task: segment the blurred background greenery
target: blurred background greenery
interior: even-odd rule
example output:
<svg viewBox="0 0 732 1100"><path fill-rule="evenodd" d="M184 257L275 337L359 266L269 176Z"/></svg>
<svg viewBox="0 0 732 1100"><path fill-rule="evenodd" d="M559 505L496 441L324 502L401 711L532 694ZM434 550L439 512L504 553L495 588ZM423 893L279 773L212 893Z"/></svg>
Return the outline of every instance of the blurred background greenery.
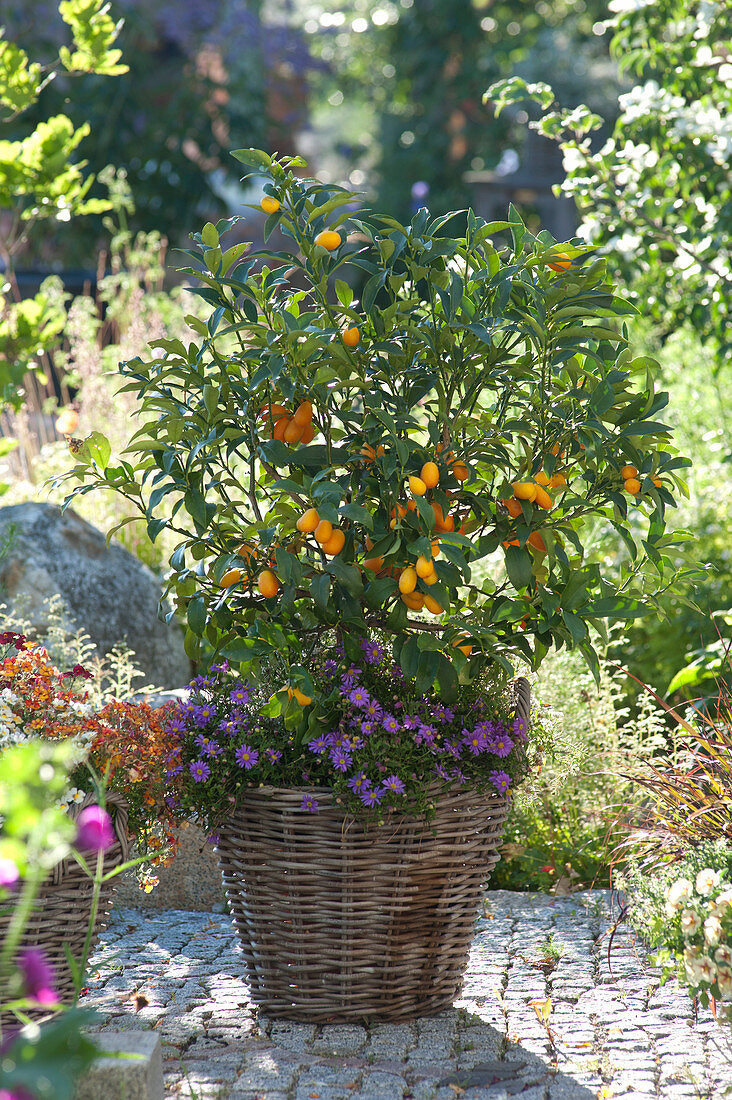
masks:
<svg viewBox="0 0 732 1100"><path fill-rule="evenodd" d="M261 0L113 0L110 9L125 72L38 70L38 93L20 104L0 55L0 259L6 272L0 302L0 505L47 498L44 482L69 464L60 409L79 419L78 435L101 429L122 447L135 409L115 397L111 371L160 335L186 336L186 317L200 309L180 287L167 251L184 246L205 221L240 213L240 239L257 240L263 229L257 194L242 186L230 149L251 145L306 157L310 173L362 193L362 201L406 220L423 204L436 214L473 205L484 217L503 218L512 200L536 231L545 226L563 241L578 232L604 252L623 289L640 307L629 334L636 349L659 358L680 451L694 457L687 497L678 501L677 522L695 533L694 556L710 568L691 593L692 607L669 598L669 624L640 620L611 645L600 691L565 653L548 661L536 686L540 697L569 717L567 757L547 770L514 830L515 862L504 860L503 884L606 881L605 841L628 790L613 779L625 758L653 751L658 731L618 663L661 693L692 696L715 687L732 621L727 373L730 355L732 196L732 67L722 45L732 39L732 14L725 2L682 0ZM61 114L87 133L62 155L89 184L87 211L36 195L26 207L11 172L23 142ZM2 0L5 41L24 49L31 61L49 67L71 35L56 0ZM167 554L136 523L119 533L131 550L162 573ZM500 116L486 90L502 78L524 82ZM118 502L86 499L91 521L106 529L118 520ZM597 554L608 571L618 567L618 554L598 535ZM552 85L541 109L530 85ZM576 782L565 775L571 759Z"/></svg>

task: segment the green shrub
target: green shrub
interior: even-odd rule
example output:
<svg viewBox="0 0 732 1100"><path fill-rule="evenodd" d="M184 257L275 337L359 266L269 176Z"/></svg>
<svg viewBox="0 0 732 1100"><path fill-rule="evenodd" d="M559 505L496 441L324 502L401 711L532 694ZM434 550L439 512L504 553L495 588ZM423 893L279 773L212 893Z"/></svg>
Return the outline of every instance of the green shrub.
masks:
<svg viewBox="0 0 732 1100"><path fill-rule="evenodd" d="M680 984L706 1008L711 997L717 1002L715 1015L720 1023L732 1024L732 847L721 839L703 843L692 849L679 861L649 874L646 868L633 865L621 884L626 891L631 923L646 942L655 949L654 962L662 967L664 981L675 975Z"/></svg>
<svg viewBox="0 0 732 1100"><path fill-rule="evenodd" d="M665 746L665 725L662 714L648 696L634 716L623 702L627 678L606 660L602 660L599 686L574 653L564 651L548 655L533 686L538 700L533 721L551 732L544 740L554 748L518 795L507 822L502 859L490 880L491 888L547 890L559 894L592 886L610 886L613 847L626 835L622 824L638 807L642 796L625 774L640 761L650 758Z"/></svg>

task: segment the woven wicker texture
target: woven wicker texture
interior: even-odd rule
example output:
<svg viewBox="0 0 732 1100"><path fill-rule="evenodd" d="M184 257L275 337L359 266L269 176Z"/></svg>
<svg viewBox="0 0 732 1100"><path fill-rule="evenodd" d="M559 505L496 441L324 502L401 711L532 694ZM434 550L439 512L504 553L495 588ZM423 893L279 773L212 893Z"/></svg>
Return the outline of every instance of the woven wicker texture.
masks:
<svg viewBox="0 0 732 1100"><path fill-rule="evenodd" d="M19 951L29 947L41 947L48 962L53 966L56 977L54 987L63 1003L71 1002L74 991L73 979L66 957L65 946L78 962L82 952L89 924L93 885L91 880L72 857L59 862L42 884L19 946ZM115 841L104 853L104 872L108 872L129 857L129 840L127 830L128 816L125 800L113 791L106 794L106 807L113 820ZM102 883L92 943L95 945L108 920L115 891L114 880ZM76 818L85 806L97 803L98 799L89 793L79 805L70 808L69 814ZM0 941L4 938L11 919L11 912L0 913ZM48 1015L47 1009L29 1015ZM91 866L96 867L96 857L91 856Z"/></svg>
<svg viewBox="0 0 732 1100"><path fill-rule="evenodd" d="M435 1013L451 1005L460 988L486 880L499 858L498 849L509 804L504 797L477 798L472 790L457 790L438 795L436 815L427 826L421 819L394 816L384 826L365 828L335 805L329 790L318 790L319 813L307 814L301 810L302 790L262 788L247 794L220 832L218 853L230 907L243 949L253 1000L270 1016L312 1021L404 1020ZM516 681L517 716L528 717L530 696L528 681Z"/></svg>

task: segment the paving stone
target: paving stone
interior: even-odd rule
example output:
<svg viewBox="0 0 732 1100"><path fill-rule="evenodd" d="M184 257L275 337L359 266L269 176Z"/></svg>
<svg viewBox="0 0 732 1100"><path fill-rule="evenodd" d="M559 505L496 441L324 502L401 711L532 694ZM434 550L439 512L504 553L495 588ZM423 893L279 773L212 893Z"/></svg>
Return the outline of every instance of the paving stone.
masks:
<svg viewBox="0 0 732 1100"><path fill-rule="evenodd" d="M409 1088L405 1079L400 1075L376 1071L364 1075L361 1081L360 1090L360 1095L371 1100L400 1100L408 1094Z"/></svg>
<svg viewBox="0 0 732 1100"><path fill-rule="evenodd" d="M658 973L646 964L642 949L632 935L616 934L608 966L606 933L614 920L607 891L590 891L565 899L497 891L488 895L487 908L493 919L480 920L462 994L454 1009L410 1024L312 1025L270 1019L254 1011L243 973L241 953L228 916L173 911L158 914L128 909L116 912L91 963L90 991L84 1001L100 1012L99 1032L139 1030L152 1027L162 1040L166 1097L198 1095L201 1100L310 1100L311 1092L323 1100L413 1100L454 1100L455 1092L446 1081L464 1079L463 1100L497 1100L512 1093L506 1080L487 1087L469 1075L489 1063L525 1063L521 1070L522 1100L595 1100L604 1083L611 1095L660 1100L721 1100L732 1076L730 1056L708 1011L695 1022L689 997L673 983L660 987ZM548 978L535 966L550 931L564 950ZM557 1038L554 1051L530 1001L553 1000L549 1024ZM130 994L142 989L150 1003L137 1013ZM560 1070L550 1068L558 1050Z"/></svg>
<svg viewBox="0 0 732 1100"><path fill-rule="evenodd" d="M311 1050L319 1052L344 1055L355 1053L365 1046L368 1036L365 1028L357 1025L328 1025L323 1028L320 1036L311 1043Z"/></svg>
<svg viewBox="0 0 732 1100"><path fill-rule="evenodd" d="M314 1025L287 1022L278 1020L272 1023L268 1033L272 1041L286 1049L294 1051L303 1051L307 1049L317 1033Z"/></svg>
<svg viewBox="0 0 732 1100"><path fill-rule="evenodd" d="M161 1048L159 1036L149 1032L128 1032L100 1034L95 1039L100 1053L77 1084L73 1100L164 1100L164 1089ZM119 1058L119 1054L131 1056Z"/></svg>
<svg viewBox="0 0 732 1100"><path fill-rule="evenodd" d="M369 1030L369 1037L367 1050L369 1055L377 1059L397 1059L402 1060L410 1049L416 1045L416 1035L409 1024L373 1024Z"/></svg>
<svg viewBox="0 0 732 1100"><path fill-rule="evenodd" d="M353 1097L359 1095L354 1088L350 1088L346 1085L342 1086L325 1084L314 1084L298 1085L294 1095L295 1100L310 1100L313 1096L317 1096L318 1100L353 1100ZM453 1096L450 1100L454 1100Z"/></svg>

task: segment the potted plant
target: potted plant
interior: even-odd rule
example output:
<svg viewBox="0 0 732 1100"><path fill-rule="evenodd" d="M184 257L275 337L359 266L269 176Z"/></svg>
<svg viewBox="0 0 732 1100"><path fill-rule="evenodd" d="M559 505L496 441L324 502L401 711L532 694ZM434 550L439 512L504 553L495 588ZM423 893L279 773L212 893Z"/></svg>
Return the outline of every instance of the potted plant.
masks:
<svg viewBox="0 0 732 1100"><path fill-rule="evenodd" d="M666 532L665 518L687 461L673 450L651 359L631 356L621 318L634 310L607 281L604 262L580 244L558 244L547 234L531 235L512 207L507 221L488 224L471 212L437 218L420 209L409 226L362 209L353 193L296 175L303 162L243 149L234 154L262 181L266 242L276 230L284 247L256 249L222 240L237 219L207 225L195 237L187 271L210 310L209 319L188 318L195 339L158 341L150 358L121 365L126 389L139 395L141 425L119 459L99 432L70 444L77 462L66 477L79 482L69 497L111 486L147 519L149 535L172 538L167 591L187 625L186 646L192 659L226 661L249 681L224 687L204 674L193 710L196 733L183 713L173 736L170 781L185 804L211 822L235 805L240 815L264 793L280 799L278 825L266 824L273 851L281 849L297 822L300 830L283 872L290 887L308 852L314 876L349 863L355 810L389 835L397 818L420 825L415 860L448 797L469 795L459 812L507 800L500 756L483 744L480 764L470 771L452 763L442 776L434 740L414 765L414 734L394 708L456 745L457 728L471 734L482 698L487 721L510 723L514 704L507 687L517 661L536 668L551 646L576 646L596 669L592 637L610 619L627 619L656 609L656 595L672 584L678 539ZM273 888L269 903L243 900L239 925L257 906L300 931L290 948L270 929L270 958L256 945L249 968L271 970L271 955L285 959L278 1011L305 1013L291 970L314 939L313 906L291 911ZM329 958L320 969L349 989L359 968L370 968L357 943L376 859L369 869L341 880L340 967ZM352 692L363 692L397 727L378 727L379 751L362 728L347 764L330 759L338 734L370 719ZM350 786L367 757L378 773L409 790L386 789L375 807ZM424 941L407 948L395 930L407 900L392 894L397 923L384 932L411 961L430 955ZM388 1009L378 993L355 1013L419 1012L423 992ZM465 852L470 825L457 835L451 810L446 850ZM335 815L331 840L309 841L326 812ZM453 712L444 732L427 719L429 705ZM441 908L437 899L416 916L423 933ZM205 749L211 707L219 724L210 757ZM234 714L218 713L234 689L244 693ZM347 1015L349 1007L326 998L316 1010ZM248 861L243 839L233 846L231 865ZM525 770L528 757L519 743L513 779ZM412 863L411 897L426 888ZM622 551L608 567L614 531ZM454 977L440 993L444 1005L455 991ZM370 665L363 656L375 644L381 656ZM468 891L473 915L481 887ZM495 816L484 828L495 836Z"/></svg>
<svg viewBox="0 0 732 1100"><path fill-rule="evenodd" d="M25 906L21 946L31 951L41 947L57 974L57 991L61 1000L69 1000L79 987L78 975L68 961L69 952L83 970L89 950L107 922L114 895L114 876L124 867L147 864L140 883L150 889L156 881L152 868L169 860L176 843L174 828L178 820L167 801L163 769L169 750L165 724L166 707L156 710L146 704L109 699L99 710L93 707L83 683L92 676L81 664L63 672L52 664L46 649L14 631L0 633L0 752L31 742L64 747L63 775L50 763L46 767L59 793L58 807L75 821L80 837L98 837L100 886L96 888L92 872L78 855L61 854L49 867L33 867L39 903ZM0 907L0 929L5 940L20 919L13 905ZM0 859L14 861L23 847L11 831L0 845ZM6 816L15 796L9 789L0 800L0 814ZM143 856L129 862L130 839L136 840Z"/></svg>

